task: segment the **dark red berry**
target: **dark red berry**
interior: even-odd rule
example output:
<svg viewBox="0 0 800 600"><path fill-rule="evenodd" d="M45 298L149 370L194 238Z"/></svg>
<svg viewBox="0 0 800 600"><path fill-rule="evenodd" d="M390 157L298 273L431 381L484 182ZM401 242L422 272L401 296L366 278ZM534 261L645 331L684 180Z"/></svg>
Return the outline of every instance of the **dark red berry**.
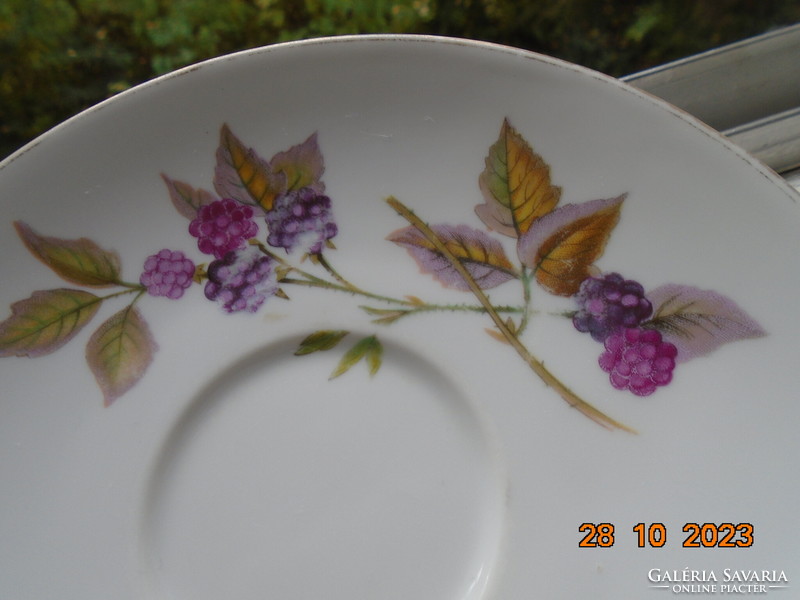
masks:
<svg viewBox="0 0 800 600"><path fill-rule="evenodd" d="M253 208L230 199L224 199L215 201L200 208L196 217L189 225L189 233L198 239L198 247L202 253L213 255L219 260L229 252L242 248L247 240L257 235L258 227L253 218Z"/></svg>

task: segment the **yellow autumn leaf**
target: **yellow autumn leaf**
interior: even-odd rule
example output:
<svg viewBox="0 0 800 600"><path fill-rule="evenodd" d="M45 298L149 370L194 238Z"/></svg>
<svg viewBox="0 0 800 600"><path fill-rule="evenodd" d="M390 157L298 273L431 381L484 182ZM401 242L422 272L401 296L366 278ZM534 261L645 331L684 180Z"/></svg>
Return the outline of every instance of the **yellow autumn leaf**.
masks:
<svg viewBox="0 0 800 600"><path fill-rule="evenodd" d="M248 148L235 136L227 125L223 125L220 135L220 142L217 152L217 165L214 182L216 191L220 196L233 199L244 204L257 204L265 210L270 210L277 195L285 189L285 175L272 172L268 163L252 149Z"/></svg>
<svg viewBox="0 0 800 600"><path fill-rule="evenodd" d="M478 180L486 202L476 207L476 213L489 228L511 237L519 237L529 230L534 221L551 212L560 200L561 188L552 184L549 165L511 125L506 118L503 123L498 139L491 147L485 161L486 165Z"/></svg>
<svg viewBox="0 0 800 600"><path fill-rule="evenodd" d="M553 294L567 296L576 294L582 281L591 274L594 263L602 254L612 231L619 219L624 195L615 198L595 200L581 204L568 204L554 211L539 221L519 240L518 253L520 260L534 271L537 282Z"/></svg>

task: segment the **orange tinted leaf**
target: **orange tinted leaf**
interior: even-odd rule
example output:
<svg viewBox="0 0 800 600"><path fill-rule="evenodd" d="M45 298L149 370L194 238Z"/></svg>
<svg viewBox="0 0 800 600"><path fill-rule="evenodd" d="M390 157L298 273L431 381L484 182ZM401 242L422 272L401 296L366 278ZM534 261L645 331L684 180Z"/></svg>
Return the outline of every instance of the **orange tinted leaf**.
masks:
<svg viewBox="0 0 800 600"><path fill-rule="evenodd" d="M370 315L378 317L378 318L372 320L372 323L384 325L388 325L409 314L410 311L402 309L383 309L366 306L361 306L360 308Z"/></svg>
<svg viewBox="0 0 800 600"><path fill-rule="evenodd" d="M230 198L244 204L257 205L266 210L270 210L277 195L286 190L285 175L272 172L267 162L252 149L245 146L231 131L227 125L223 125L220 135L220 143L216 154L217 164L215 172L214 185L217 192L222 198Z"/></svg>
<svg viewBox="0 0 800 600"><path fill-rule="evenodd" d="M485 328L486 333L496 340L505 344L509 345L510 343L504 335L498 331L494 329Z"/></svg>
<svg viewBox="0 0 800 600"><path fill-rule="evenodd" d="M591 274L593 264L602 254L612 231L619 219L624 195L616 198L595 200L581 204L566 205L554 211L535 223L527 233L519 239L518 252L520 260L534 271L537 282L550 292L558 295L569 296L577 292L582 281Z"/></svg>
<svg viewBox="0 0 800 600"><path fill-rule="evenodd" d="M560 200L561 188L551 184L550 168L540 155L535 152L528 143L505 119L498 139L491 147L485 161L486 165L478 180L486 202L476 207L476 213L489 228L512 237L518 237L528 231L534 221L552 211Z"/></svg>

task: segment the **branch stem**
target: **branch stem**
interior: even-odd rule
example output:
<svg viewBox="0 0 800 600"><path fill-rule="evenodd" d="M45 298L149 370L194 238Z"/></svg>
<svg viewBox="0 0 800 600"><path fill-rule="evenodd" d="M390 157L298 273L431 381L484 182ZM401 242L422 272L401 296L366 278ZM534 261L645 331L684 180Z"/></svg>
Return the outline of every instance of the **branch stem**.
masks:
<svg viewBox="0 0 800 600"><path fill-rule="evenodd" d="M333 283L319 277L292 264L282 257L273 252L258 240L250 240L250 244L258 247L260 251L280 264L290 272L296 273L305 279L295 279L284 276L279 283L285 283L341 291L355 295L359 295L386 302L407 305L413 305L410 301L374 294L361 289L344 279L324 258L321 253L313 255L314 259L326 269L339 283Z"/></svg>
<svg viewBox="0 0 800 600"><path fill-rule="evenodd" d="M128 294L137 293L137 295L131 303L135 303L146 291L146 287L140 284L132 284L130 285L126 285L124 289L113 293L106 296L100 297L100 300L103 301L111 299Z"/></svg>
<svg viewBox="0 0 800 600"><path fill-rule="evenodd" d="M520 279L523 287L523 300L525 309L523 312L519 327L518 327L515 335L518 337L522 334L529 324L531 296L531 278L529 273L527 267L523 266Z"/></svg>
<svg viewBox="0 0 800 600"><path fill-rule="evenodd" d="M637 433L633 429L615 420L579 397L545 367L543 363L534 356L507 325L492 304L490 300L461 262L452 253L430 227L426 224L412 211L394 197L390 197L385 200L395 211L413 226L449 261L451 265L463 278L475 296L492 319L497 328L521 357L546 385L556 390L565 402L598 424L609 429L619 429L632 433Z"/></svg>
<svg viewBox="0 0 800 600"><path fill-rule="evenodd" d="M288 277L283 277L279 283L318 288L348 293L355 296L360 296L387 303L400 305L404 307L417 306L409 300L400 299L373 293L345 285L324 280L314 276L299 269L291 268L306 279L300 279Z"/></svg>
<svg viewBox="0 0 800 600"><path fill-rule="evenodd" d="M314 255L321 266L336 280L342 284L342 285L356 293L362 295L368 295L368 293L356 286L346 279L330 264L325 256L321 252L315 255Z"/></svg>

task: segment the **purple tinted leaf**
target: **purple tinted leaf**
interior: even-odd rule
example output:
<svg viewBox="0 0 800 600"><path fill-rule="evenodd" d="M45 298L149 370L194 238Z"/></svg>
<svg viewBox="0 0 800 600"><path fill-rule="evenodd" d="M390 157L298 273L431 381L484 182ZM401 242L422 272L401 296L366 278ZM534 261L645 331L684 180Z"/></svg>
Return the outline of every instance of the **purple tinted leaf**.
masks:
<svg viewBox="0 0 800 600"><path fill-rule="evenodd" d="M157 348L149 327L138 310L132 306L128 306L111 317L92 335L87 345L86 354L87 361L104 395L105 406L108 406L125 393L141 378L152 361L154 352Z"/></svg>
<svg viewBox="0 0 800 600"><path fill-rule="evenodd" d="M282 173L285 177L285 183L287 192L309 187L319 194L324 193L325 187L321 180L324 170L324 160L317 141L317 134L314 133L302 143L294 146L283 152L278 153L271 159L269 164L273 173Z"/></svg>
<svg viewBox="0 0 800 600"><path fill-rule="evenodd" d="M511 211L498 202L492 202L488 201L483 204L477 205L474 210L480 219L489 229L509 237L519 237L511 221ZM484 192L485 196L489 193Z"/></svg>
<svg viewBox="0 0 800 600"><path fill-rule="evenodd" d="M465 225L435 225L430 228L447 248L462 264L482 289L492 288L518 276L516 270L506 256L501 244L484 232ZM406 248L411 256L415 259L422 271L430 274L446 287L467 291L470 289L467 283L444 255L415 227L411 226L393 232L386 239Z"/></svg>
<svg viewBox="0 0 800 600"><path fill-rule="evenodd" d="M218 199L215 195L203 189L196 189L186 183L169 178L166 174L160 174L167 187L173 205L180 214L190 220L196 218L198 210L203 206L210 204Z"/></svg>
<svg viewBox="0 0 800 600"><path fill-rule="evenodd" d="M677 362L684 362L696 357L708 354L723 344L744 339L762 337L766 334L759 324L730 299L716 292L675 284L667 284L646 294L654 307L653 317L646 325L661 332L665 340L670 342L678 348Z"/></svg>

